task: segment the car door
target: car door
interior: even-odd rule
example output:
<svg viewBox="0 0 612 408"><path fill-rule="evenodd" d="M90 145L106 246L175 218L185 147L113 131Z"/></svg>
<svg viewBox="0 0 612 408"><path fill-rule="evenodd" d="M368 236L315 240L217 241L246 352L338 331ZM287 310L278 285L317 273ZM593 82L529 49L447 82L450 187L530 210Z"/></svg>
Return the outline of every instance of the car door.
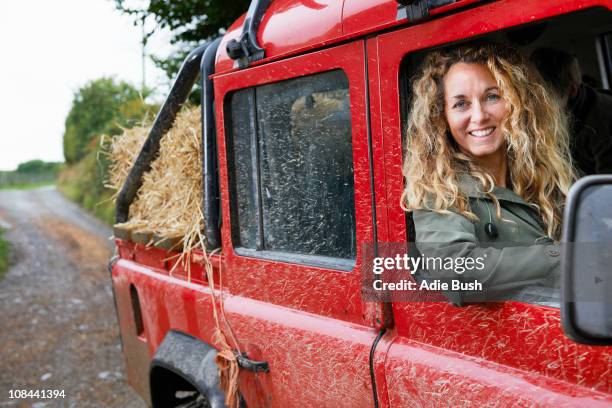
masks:
<svg viewBox="0 0 612 408"><path fill-rule="evenodd" d="M565 337L561 328L558 304L515 300L455 307L447 302L394 302L392 306L397 336L377 367L386 384L390 406L459 406L477 404L501 406L520 405L588 405L609 404L611 400L612 382L610 374L611 348L580 345ZM567 34L579 27L588 27L588 31L594 38L609 30L611 1L563 1L547 2L502 0L488 3L380 35L369 40L367 47L371 69L370 88L378 92L372 99L372 131L374 139L380 133L383 144L386 211L379 215L387 227L386 237L379 233L380 241L408 246L411 239L405 212L398 206L403 187L402 170L403 130L409 107L410 75L418 70L418 62L429 49L455 43L468 43L476 38L497 41L508 41L507 33L524 24L541 22L558 37L561 30L554 31L557 24L567 24ZM542 38L552 43L561 39L545 34ZM538 40L522 48L527 52L538 44Z"/></svg>
<svg viewBox="0 0 612 408"><path fill-rule="evenodd" d="M236 347L255 360L269 362L269 373L241 372L240 388L248 406L325 406L370 407L373 403L369 366L369 351L380 326L380 305L361 301L361 268L364 246L376 241L368 141L364 41L358 41L214 77L217 119L223 223L222 230L223 247L222 274L229 292L224 301L226 315L238 343Z"/></svg>

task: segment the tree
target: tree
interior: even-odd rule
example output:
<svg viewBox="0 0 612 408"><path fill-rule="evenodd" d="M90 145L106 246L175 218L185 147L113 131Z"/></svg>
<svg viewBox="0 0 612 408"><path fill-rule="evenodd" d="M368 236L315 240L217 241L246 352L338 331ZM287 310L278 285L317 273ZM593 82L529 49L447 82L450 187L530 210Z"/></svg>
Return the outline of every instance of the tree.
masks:
<svg viewBox="0 0 612 408"><path fill-rule="evenodd" d="M24 162L18 165L17 169L15 170L19 173L39 173L44 171L45 167L45 163L41 160L32 160L30 161Z"/></svg>
<svg viewBox="0 0 612 408"><path fill-rule="evenodd" d="M40 174L47 173L56 174L60 167L61 163L50 162L46 162L36 159L38 160L32 160L19 164L16 170L17 173L24 174Z"/></svg>
<svg viewBox="0 0 612 408"><path fill-rule="evenodd" d="M89 150L89 146L96 137L102 134L114 135L120 133L122 127L130 127L140 122L151 107L145 103L143 99L147 95L142 95L135 87L123 81L117 82L112 78L101 78L89 82L75 92L71 109L65 121L65 131L63 140L64 154L67 163L71 164L77 162L86 155Z"/></svg>
<svg viewBox="0 0 612 408"><path fill-rule="evenodd" d="M173 34L170 43L178 45L178 50L167 59L153 56L153 60L160 68L164 69L169 78L174 77L188 51L198 44L222 34L224 30L248 9L251 0L184 0L180 1L150 0L147 5L136 7L129 6L134 1L126 0L115 0L117 9L135 17L135 24L140 24L146 19L153 18L157 24L155 28L146 34L144 41L157 30L166 28L172 30Z"/></svg>

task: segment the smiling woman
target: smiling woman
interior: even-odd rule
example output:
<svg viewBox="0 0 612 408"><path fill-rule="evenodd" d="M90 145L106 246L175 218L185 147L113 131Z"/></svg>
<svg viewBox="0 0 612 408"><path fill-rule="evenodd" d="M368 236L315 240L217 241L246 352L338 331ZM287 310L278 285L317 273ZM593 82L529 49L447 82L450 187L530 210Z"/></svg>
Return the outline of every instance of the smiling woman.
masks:
<svg viewBox="0 0 612 408"><path fill-rule="evenodd" d="M477 280L483 284L485 293L474 294L466 293L455 294L450 298L457 303L472 300L490 300L504 296L530 285L552 286L559 269L559 252L554 242L559 240L562 215L562 206L573 177L567 146L567 134L565 118L559 106L541 84L541 78L517 51L506 46L486 44L432 52L424 60L422 71L413 84L413 99L407 131L407 142L404 172L406 187L402 197L402 206L412 213L415 226L417 247L427 256L451 256L483 257L487 259L484 269L460 276L464 280ZM457 274L445 277L444 271L432 271L439 274L435 278L458 278Z"/></svg>

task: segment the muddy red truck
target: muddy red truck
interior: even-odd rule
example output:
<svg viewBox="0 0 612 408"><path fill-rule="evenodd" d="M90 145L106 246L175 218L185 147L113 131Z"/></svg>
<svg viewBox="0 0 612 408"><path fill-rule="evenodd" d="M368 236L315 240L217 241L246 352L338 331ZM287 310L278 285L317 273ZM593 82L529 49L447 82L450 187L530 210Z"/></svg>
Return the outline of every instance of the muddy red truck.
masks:
<svg viewBox="0 0 612 408"><path fill-rule="evenodd" d="M612 0L271 0L254 0L246 14L232 25L222 37L198 47L187 58L117 201L117 222L125 221L143 174L159 148L159 143L198 77L202 88L203 211L209 256L195 250L188 273L166 249L148 246L136 236L116 236L117 253L110 266L129 383L150 406L225 406L215 358L219 348L211 293L223 301L222 331L231 331L238 344L240 405L251 407L423 407L451 406L612 407L611 274L602 253L598 270L579 270L578 254L568 250L564 255L563 284L557 298L509 300L456 306L444 301L375 301L363 295L362 269L370 252L392 242L409 248L414 239L409 218L399 205L403 188L402 163L403 132L409 108L410 80L423 56L431 49L483 40L507 43L527 52L541 46L557 47L576 55L584 72L602 89L610 89L612 78ZM569 195L564 222L564 239L571 242L612 241L612 234L602 235L584 227L589 206L609 202L612 197L610 176L581 179ZM598 302L574 302L567 294L591 278L605 297ZM211 283L203 265L206 257L213 266Z"/></svg>

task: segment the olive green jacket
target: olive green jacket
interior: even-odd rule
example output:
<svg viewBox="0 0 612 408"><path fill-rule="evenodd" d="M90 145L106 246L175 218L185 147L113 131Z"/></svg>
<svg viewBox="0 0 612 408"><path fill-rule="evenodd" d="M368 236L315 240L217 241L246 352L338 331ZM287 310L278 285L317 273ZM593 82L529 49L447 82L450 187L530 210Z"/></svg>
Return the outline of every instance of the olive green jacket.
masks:
<svg viewBox="0 0 612 408"><path fill-rule="evenodd" d="M559 275L560 265L559 248L543 229L537 209L509 189L496 187L492 192L500 202L502 219L497 219L495 206L490 198L480 190L478 181L466 175L460 178L460 188L469 196L471 210L480 219L474 222L457 213L442 214L426 210L414 210L413 217L416 233L416 246L424 257L461 258L481 259L478 266L458 274L456 270L450 271L431 268L417 276L420 280L433 278L450 279L458 279L464 282L479 281L483 286L482 291L446 293L453 303L460 304L464 301L491 300L499 299L528 286L537 286L554 287ZM490 222L496 226L498 236L493 238L485 232L485 225Z"/></svg>

